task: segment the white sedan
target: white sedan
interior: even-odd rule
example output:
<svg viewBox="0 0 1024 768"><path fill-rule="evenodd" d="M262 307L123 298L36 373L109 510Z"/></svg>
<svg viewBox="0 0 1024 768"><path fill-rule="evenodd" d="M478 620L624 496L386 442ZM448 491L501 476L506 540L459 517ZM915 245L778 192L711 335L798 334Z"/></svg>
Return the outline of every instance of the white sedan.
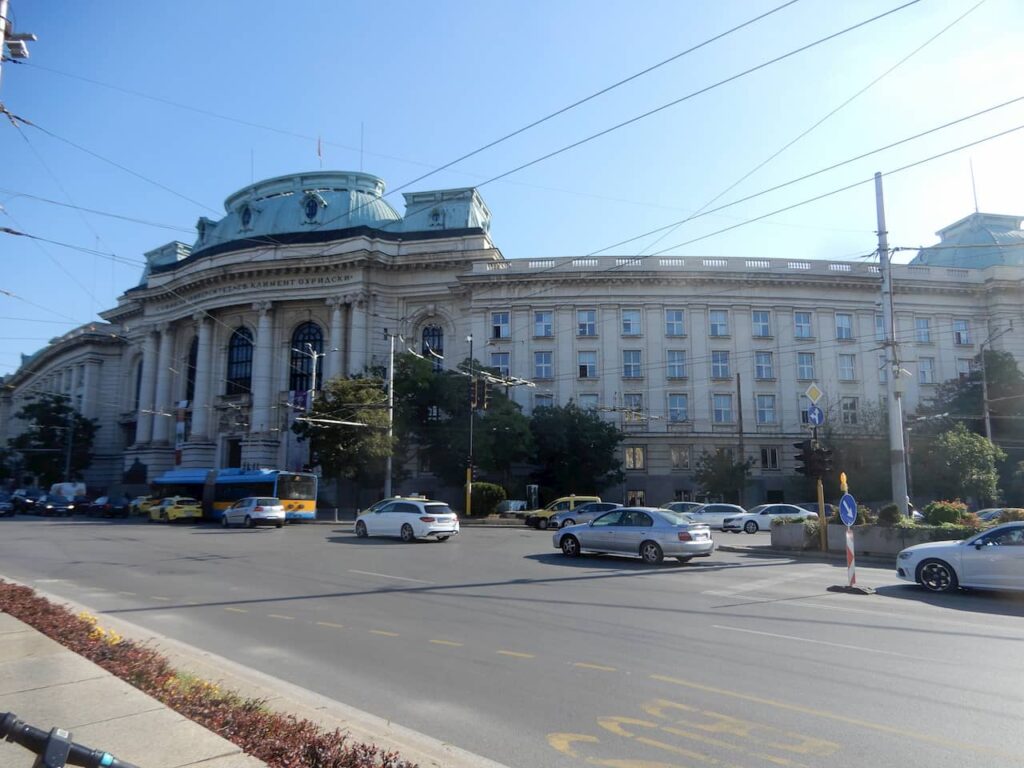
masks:
<svg viewBox="0 0 1024 768"><path fill-rule="evenodd" d="M800 519L817 518L817 514L794 505L786 504L765 504L753 508L744 514L728 517L723 522L723 530L738 533L742 530L749 534L753 534L761 530L770 530L774 519L781 518L796 518Z"/></svg>
<svg viewBox="0 0 1024 768"><path fill-rule="evenodd" d="M897 556L897 574L899 578L919 584L930 591L939 592L954 591L958 586L965 587L1024 591L1024 522L1008 522L959 541L944 541L919 544L903 550Z"/></svg>
<svg viewBox="0 0 1024 768"><path fill-rule="evenodd" d="M382 505L375 505L358 516L355 522L354 529L356 536L363 538L369 536L397 536L407 543L419 539L432 538L443 542L460 532L459 518L447 504L437 501L402 498L393 500Z"/></svg>

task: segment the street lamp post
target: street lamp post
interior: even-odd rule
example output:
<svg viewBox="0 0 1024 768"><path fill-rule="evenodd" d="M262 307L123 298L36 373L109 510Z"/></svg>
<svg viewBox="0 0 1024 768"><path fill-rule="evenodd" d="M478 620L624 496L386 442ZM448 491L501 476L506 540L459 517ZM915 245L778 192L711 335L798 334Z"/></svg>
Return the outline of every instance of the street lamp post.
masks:
<svg viewBox="0 0 1024 768"><path fill-rule="evenodd" d="M384 333L388 336L390 344L389 351L388 380L388 402L387 406L388 418L387 434L388 450L386 457L386 464L384 484L384 497L389 498L392 494L392 469L394 406L394 350L395 336L385 329Z"/></svg>
<svg viewBox="0 0 1024 768"><path fill-rule="evenodd" d="M471 512L472 477L473 463L473 450L474 415L475 409L471 397L470 404L469 425L468 458L466 473L465 496L465 515L469 516ZM471 388L475 383L474 377L473 360L473 337L470 333L466 338L469 344L469 352L470 380Z"/></svg>

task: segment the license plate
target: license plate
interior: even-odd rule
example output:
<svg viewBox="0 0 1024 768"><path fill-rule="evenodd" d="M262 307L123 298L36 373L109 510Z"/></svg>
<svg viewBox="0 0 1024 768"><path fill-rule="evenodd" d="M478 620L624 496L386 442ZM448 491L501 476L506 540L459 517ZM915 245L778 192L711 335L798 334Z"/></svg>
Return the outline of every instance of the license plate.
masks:
<svg viewBox="0 0 1024 768"><path fill-rule="evenodd" d="M707 538L707 533L695 533L692 537L696 540L703 540Z"/></svg>

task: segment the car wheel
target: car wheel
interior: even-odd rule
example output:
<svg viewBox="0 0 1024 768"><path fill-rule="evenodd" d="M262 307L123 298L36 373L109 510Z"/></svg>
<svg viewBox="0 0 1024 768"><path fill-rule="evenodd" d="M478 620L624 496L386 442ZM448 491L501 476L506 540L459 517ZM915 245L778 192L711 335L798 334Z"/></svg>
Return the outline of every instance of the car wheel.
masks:
<svg viewBox="0 0 1024 768"><path fill-rule="evenodd" d="M547 530L549 526L550 521L546 518L542 518L538 521L537 526L539 530Z"/></svg>
<svg viewBox="0 0 1024 768"><path fill-rule="evenodd" d="M748 520L744 525L744 531L749 534L753 534L758 532L759 528L758 523L752 520Z"/></svg>
<svg viewBox="0 0 1024 768"><path fill-rule="evenodd" d="M403 524L400 533L402 541L409 543L415 541L415 534L413 529L411 525L407 524Z"/></svg>
<svg viewBox="0 0 1024 768"><path fill-rule="evenodd" d="M283 522L279 522L275 524L275 527L278 529L282 529L284 524Z"/></svg>
<svg viewBox="0 0 1024 768"><path fill-rule="evenodd" d="M244 520L244 527L252 529L254 525L252 518L247 514Z"/></svg>
<svg viewBox="0 0 1024 768"><path fill-rule="evenodd" d="M573 535L567 535L562 537L560 544L560 548L564 555L571 557L578 557L581 552L579 541Z"/></svg>
<svg viewBox="0 0 1024 768"><path fill-rule="evenodd" d="M355 525L354 531L356 536L360 538L366 538L368 534L366 526L363 521L357 521Z"/></svg>
<svg viewBox="0 0 1024 768"><path fill-rule="evenodd" d="M942 560L927 560L918 568L917 581L926 589L933 592L945 592L954 591L958 585L958 579L952 567Z"/></svg>
<svg viewBox="0 0 1024 768"><path fill-rule="evenodd" d="M660 546L655 541L645 541L640 546L639 552L643 561L650 564L660 564L663 560L663 552Z"/></svg>
<svg viewBox="0 0 1024 768"><path fill-rule="evenodd" d="M222 527L226 529L229 528L229 523L227 514L226 513L222 516L221 521Z"/></svg>
<svg viewBox="0 0 1024 768"><path fill-rule="evenodd" d="M574 520L570 518L565 520L561 527L564 527L571 526L576 524Z"/></svg>
<svg viewBox="0 0 1024 768"><path fill-rule="evenodd" d="M693 559L692 556L678 556L675 558L679 563L683 564L687 563Z"/></svg>

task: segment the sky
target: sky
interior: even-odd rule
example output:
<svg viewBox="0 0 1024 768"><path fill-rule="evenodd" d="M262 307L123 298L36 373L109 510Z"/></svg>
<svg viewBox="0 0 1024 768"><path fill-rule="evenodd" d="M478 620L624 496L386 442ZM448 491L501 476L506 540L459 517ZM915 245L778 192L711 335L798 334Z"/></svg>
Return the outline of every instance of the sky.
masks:
<svg viewBox="0 0 1024 768"><path fill-rule="evenodd" d="M140 281L144 253L175 239L192 244L198 217L220 218L225 198L255 180L310 170L363 170L385 180L393 208L404 211L401 192L476 186L492 212L492 240L508 259L590 255L664 255L868 260L877 246L874 172L882 171L889 246L908 249L935 243L939 228L978 210L1024 216L1024 132L1024 45L1024 1L1011 0L642 0L616 4L574 0L387 2L219 0L140 3L133 0L10 0L15 31L37 34L25 63L1 65L0 101L15 120L0 120L0 226L32 237L0 233L0 377L16 371L20 358L116 304L118 295ZM437 169L629 78L624 83L446 168ZM906 263L914 252L903 250L893 260Z"/></svg>

